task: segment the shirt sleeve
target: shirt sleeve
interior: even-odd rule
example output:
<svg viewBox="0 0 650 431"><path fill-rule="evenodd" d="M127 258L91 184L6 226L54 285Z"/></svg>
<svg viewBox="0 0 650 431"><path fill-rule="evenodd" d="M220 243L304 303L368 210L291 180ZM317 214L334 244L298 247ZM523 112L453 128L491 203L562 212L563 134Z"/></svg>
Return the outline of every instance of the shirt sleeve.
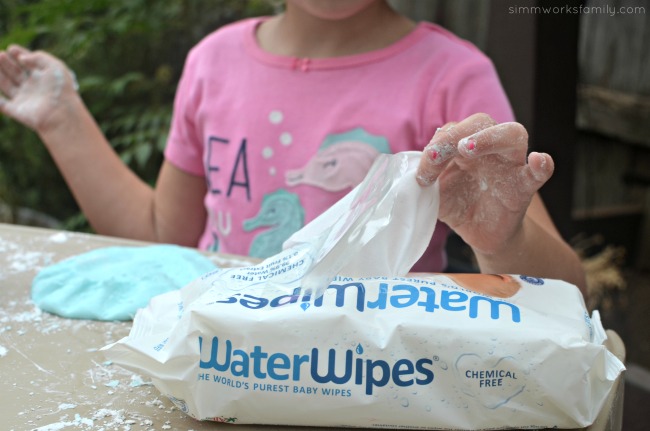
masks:
<svg viewBox="0 0 650 431"><path fill-rule="evenodd" d="M514 114L507 96L503 88L492 61L477 49L474 54L458 64L451 71L445 87L445 122L460 121L476 113L486 113L499 123L514 121Z"/></svg>
<svg viewBox="0 0 650 431"><path fill-rule="evenodd" d="M197 75L196 53L191 51L186 62L175 96L171 126L164 153L165 159L181 170L191 174L201 176L205 175L203 160L204 145L201 140L196 121L196 113L201 99L201 86L196 77Z"/></svg>

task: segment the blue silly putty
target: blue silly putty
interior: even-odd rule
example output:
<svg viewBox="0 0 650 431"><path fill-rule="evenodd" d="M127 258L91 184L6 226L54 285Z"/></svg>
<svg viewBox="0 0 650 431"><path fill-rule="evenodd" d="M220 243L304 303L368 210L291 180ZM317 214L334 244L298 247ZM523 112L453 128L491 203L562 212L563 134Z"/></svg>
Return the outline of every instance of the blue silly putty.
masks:
<svg viewBox="0 0 650 431"><path fill-rule="evenodd" d="M216 265L198 251L193 249L172 245L153 245L141 247L105 247L71 257L41 270L34 279L32 285L32 300L42 310L67 318L99 320L131 320L138 309L146 306L151 298L160 294L181 288L196 278L215 269Z"/></svg>

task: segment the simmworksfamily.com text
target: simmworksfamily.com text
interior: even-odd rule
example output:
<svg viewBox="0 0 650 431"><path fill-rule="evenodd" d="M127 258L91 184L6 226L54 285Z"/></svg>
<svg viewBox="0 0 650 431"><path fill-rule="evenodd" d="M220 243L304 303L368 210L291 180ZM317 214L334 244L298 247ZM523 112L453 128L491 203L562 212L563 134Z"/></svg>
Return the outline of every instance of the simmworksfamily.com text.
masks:
<svg viewBox="0 0 650 431"><path fill-rule="evenodd" d="M588 6L583 5L575 6L568 5L562 6L515 6L508 7L508 14L542 14L606 14L611 16L627 14L646 14L646 9L642 6L614 6L610 5Z"/></svg>

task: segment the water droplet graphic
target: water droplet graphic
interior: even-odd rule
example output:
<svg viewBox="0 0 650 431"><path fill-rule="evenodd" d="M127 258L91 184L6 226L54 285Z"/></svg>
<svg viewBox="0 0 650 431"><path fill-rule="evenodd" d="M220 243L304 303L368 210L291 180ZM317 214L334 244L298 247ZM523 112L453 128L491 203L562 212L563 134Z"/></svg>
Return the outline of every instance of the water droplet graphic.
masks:
<svg viewBox="0 0 650 431"><path fill-rule="evenodd" d="M304 302L299 306L305 311L310 307L310 303Z"/></svg>
<svg viewBox="0 0 650 431"><path fill-rule="evenodd" d="M432 409L430 405L426 405L428 406L425 406L425 410L428 412L431 412L431 408Z"/></svg>
<svg viewBox="0 0 650 431"><path fill-rule="evenodd" d="M410 404L408 399L406 398L402 398L401 403L402 406L405 407L409 407Z"/></svg>
<svg viewBox="0 0 650 431"><path fill-rule="evenodd" d="M356 353L358 354L362 354L364 352L363 348L360 343L359 343L356 348Z"/></svg>
<svg viewBox="0 0 650 431"><path fill-rule="evenodd" d="M439 363L440 368L443 370L447 370L448 368L448 364L444 361L443 361Z"/></svg>

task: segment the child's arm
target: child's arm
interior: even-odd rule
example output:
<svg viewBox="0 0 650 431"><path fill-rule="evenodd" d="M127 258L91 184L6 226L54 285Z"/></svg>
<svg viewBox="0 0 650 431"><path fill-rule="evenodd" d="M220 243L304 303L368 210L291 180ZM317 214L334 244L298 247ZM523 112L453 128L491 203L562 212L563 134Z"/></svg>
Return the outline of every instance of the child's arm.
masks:
<svg viewBox="0 0 650 431"><path fill-rule="evenodd" d="M129 238L196 246L205 222L205 214L202 203L205 187L203 178L190 175L168 164L163 165L155 190L149 186L128 169L108 143L75 89L73 76L61 61L43 52L31 52L13 45L7 52L0 52L0 92L7 97L0 98L0 111L36 131L52 155L84 213L98 233Z"/></svg>
<svg viewBox="0 0 650 431"><path fill-rule="evenodd" d="M528 135L519 123L497 124L486 114L476 114L456 124L449 124L438 131L424 151L418 172L418 183L425 186L439 179L441 198L439 218L453 229L473 249L483 273L516 273L565 280L577 285L585 294L586 286L584 271L578 256L560 236L537 193L538 189L551 177L554 167L553 161L550 155L532 152L527 158Z"/></svg>

